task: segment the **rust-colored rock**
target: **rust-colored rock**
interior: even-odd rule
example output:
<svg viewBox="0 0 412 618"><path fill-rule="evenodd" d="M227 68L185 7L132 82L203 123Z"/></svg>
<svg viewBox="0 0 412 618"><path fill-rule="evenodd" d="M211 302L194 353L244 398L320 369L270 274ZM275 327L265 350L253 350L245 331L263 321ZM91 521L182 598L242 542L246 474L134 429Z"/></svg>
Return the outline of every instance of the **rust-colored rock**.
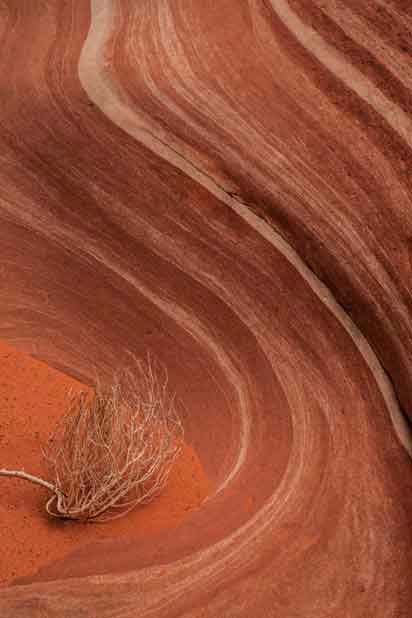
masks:
<svg viewBox="0 0 412 618"><path fill-rule="evenodd" d="M174 529L165 528L138 540L118 539L83 547L15 586L2 589L0 614L8 618L39 616L170 616L409 618L412 599L410 580L412 559L410 431L400 408L411 410L411 199L410 176L412 122L409 97L412 75L409 44L411 14L405 3L385 2L253 0L160 1L104 0L18 3L7 0L0 12L1 190L0 338L87 383L98 372L111 372L129 354L151 348L169 368L170 378L186 406L186 435L214 488L209 498Z"/></svg>

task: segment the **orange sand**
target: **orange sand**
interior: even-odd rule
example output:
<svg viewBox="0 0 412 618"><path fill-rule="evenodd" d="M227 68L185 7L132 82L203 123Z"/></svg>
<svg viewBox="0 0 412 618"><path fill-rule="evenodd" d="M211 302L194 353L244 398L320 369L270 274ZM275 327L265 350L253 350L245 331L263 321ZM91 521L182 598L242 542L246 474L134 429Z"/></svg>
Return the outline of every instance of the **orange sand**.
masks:
<svg viewBox="0 0 412 618"><path fill-rule="evenodd" d="M189 445L185 445L163 493L150 504L139 508L120 519L104 524L87 524L49 519L43 510L48 491L24 480L0 477L0 585L20 576L34 574L39 567L66 555L78 546L101 539L118 536L137 537L150 534L164 528L176 526L192 510L198 507L211 490L211 484L205 475L196 454ZM21 469L46 478L41 455L41 446L46 443L48 436L64 407L66 390L71 386L76 392L85 389L83 385L71 378L30 357L24 355L0 342L1 375L0 380L0 468Z"/></svg>

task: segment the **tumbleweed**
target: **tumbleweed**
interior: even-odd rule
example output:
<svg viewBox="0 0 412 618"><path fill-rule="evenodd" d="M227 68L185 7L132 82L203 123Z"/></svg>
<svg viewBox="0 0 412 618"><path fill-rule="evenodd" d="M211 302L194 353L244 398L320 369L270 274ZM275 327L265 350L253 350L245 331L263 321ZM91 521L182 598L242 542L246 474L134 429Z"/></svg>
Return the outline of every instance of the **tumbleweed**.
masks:
<svg viewBox="0 0 412 618"><path fill-rule="evenodd" d="M134 360L132 365L116 375L110 387L104 386L99 379L93 393L69 394L67 409L58 423L43 453L54 481L51 483L22 472L1 470L0 474L20 477L44 485L54 492L45 505L47 512L54 517L87 521L102 522L122 516L139 504L148 502L163 488L172 466L182 447L183 427L177 411L176 397L169 391L167 370L149 354L145 360Z"/></svg>

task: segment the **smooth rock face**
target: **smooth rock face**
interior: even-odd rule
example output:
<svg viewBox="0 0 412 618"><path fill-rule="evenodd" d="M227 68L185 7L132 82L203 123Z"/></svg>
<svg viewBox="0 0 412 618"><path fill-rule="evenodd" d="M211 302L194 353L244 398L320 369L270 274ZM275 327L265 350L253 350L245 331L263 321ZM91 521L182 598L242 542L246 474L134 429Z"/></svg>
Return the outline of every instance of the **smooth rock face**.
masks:
<svg viewBox="0 0 412 618"><path fill-rule="evenodd" d="M411 416L411 248L412 230L410 177L412 122L410 111L412 10L400 0L351 1L213 0L57 0L25 2L6 0L0 4L0 218L0 338L85 381L117 367L131 352L139 354L149 347L163 360L187 409L186 434L218 490L174 532L162 532L136 544L124 541L92 545L40 571L32 580L0 591L1 617L205 617L398 618L411 616L412 509L411 441L398 404Z"/></svg>

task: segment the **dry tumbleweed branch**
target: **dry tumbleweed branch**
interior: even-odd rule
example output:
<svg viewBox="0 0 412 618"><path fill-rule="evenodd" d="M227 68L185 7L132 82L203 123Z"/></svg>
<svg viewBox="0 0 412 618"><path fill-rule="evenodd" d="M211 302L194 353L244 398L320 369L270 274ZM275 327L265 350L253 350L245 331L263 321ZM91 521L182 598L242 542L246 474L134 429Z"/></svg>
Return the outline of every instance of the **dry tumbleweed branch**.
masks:
<svg viewBox="0 0 412 618"><path fill-rule="evenodd" d="M183 436L183 428L177 413L175 397L169 393L167 371L149 355L145 361L136 360L132 367L118 375L109 389L103 387L98 380L93 396L82 393L78 396L70 395L67 410L57 425L44 454L54 478L54 485L22 472L0 470L0 475L17 476L42 484L52 490L53 494L46 504L46 510L51 516L87 521L105 521L122 516L139 504L148 502L162 489L168 477L170 469L181 449Z"/></svg>

